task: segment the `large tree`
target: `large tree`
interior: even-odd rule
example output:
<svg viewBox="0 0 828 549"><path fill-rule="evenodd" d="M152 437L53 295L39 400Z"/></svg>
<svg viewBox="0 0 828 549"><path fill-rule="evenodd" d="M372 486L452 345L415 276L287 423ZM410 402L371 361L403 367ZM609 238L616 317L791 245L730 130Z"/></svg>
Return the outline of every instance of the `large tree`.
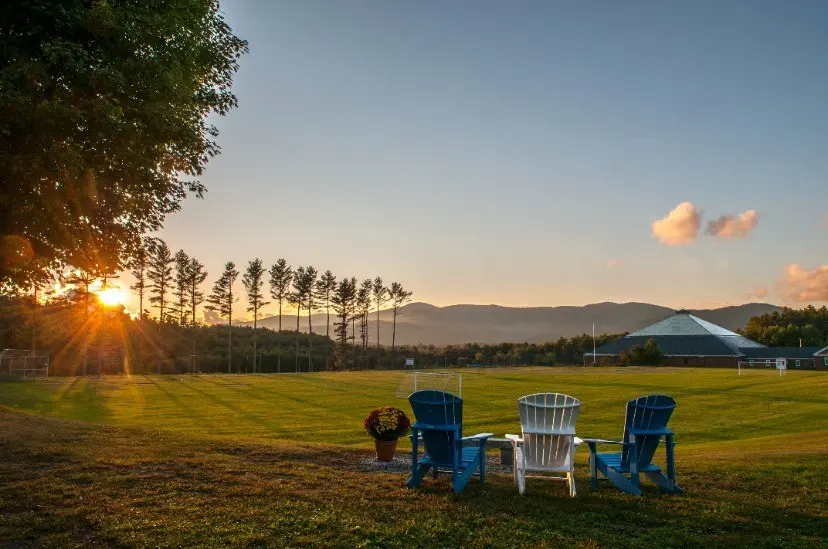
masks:
<svg viewBox="0 0 828 549"><path fill-rule="evenodd" d="M0 4L0 239L0 286L31 287L31 283L70 265L93 273L95 264L119 271L130 254L139 247L141 235L160 228L167 214L178 210L187 195L202 196L206 188L198 181L210 159L219 153L212 114L225 115L237 104L231 89L240 56L248 50L246 42L236 37L222 17L219 0L186 0L155 2L68 0L6 0Z"/></svg>
<svg viewBox="0 0 828 549"><path fill-rule="evenodd" d="M260 308L270 303L264 300L264 296L262 292L266 271L261 259L255 258L249 262L242 280L246 292L248 303L247 311L253 313L254 326L253 341L253 372L256 373L257 369L257 321Z"/></svg>
<svg viewBox="0 0 828 549"><path fill-rule="evenodd" d="M362 282L357 293L356 302L357 315L360 321L360 336L363 356L367 351L369 336L369 324L368 320L372 303L373 281L370 279L365 279Z"/></svg>
<svg viewBox="0 0 828 549"><path fill-rule="evenodd" d="M315 291L317 299L325 304L326 316L326 337L330 339L330 306L332 293L336 290L337 286L336 276L328 269L320 278L317 282Z"/></svg>
<svg viewBox="0 0 828 549"><path fill-rule="evenodd" d="M174 260L171 250L163 239L154 239L149 263L148 276L151 283L150 288L150 302L158 306L159 310L159 323L165 322L165 310L168 304L168 296L172 288L173 280L172 267Z"/></svg>
<svg viewBox="0 0 828 549"><path fill-rule="evenodd" d="M308 324L309 328L308 339L308 357L309 371L313 370L312 356L313 342L312 316L317 307L316 298L316 288L318 280L318 272L313 266L308 266L305 270L302 287L305 303L305 307L308 312Z"/></svg>
<svg viewBox="0 0 828 549"><path fill-rule="evenodd" d="M271 267L269 272L270 276L270 289L271 297L278 303L279 331L282 331L282 307L284 303L289 301L290 293L290 288L293 278L293 271L290 265L288 265L285 259L281 258Z"/></svg>
<svg viewBox="0 0 828 549"><path fill-rule="evenodd" d="M149 260L152 249L152 240L144 236L141 241L128 265L131 274L135 279L135 283L129 288L136 292L139 299L139 311L138 317L141 321L145 317L144 308L144 297L149 288L148 280Z"/></svg>
<svg viewBox="0 0 828 549"><path fill-rule="evenodd" d="M217 313L221 316L227 318L228 324L228 373L232 373L232 319L233 305L237 300L233 294L233 284L237 278L239 273L235 268L234 262L226 262L225 269L222 274L213 286L212 292L207 299L208 304L206 308Z"/></svg>
<svg viewBox="0 0 828 549"><path fill-rule="evenodd" d="M374 279L372 288L374 300L376 304L377 326L377 347L380 348L380 311L383 304L387 301L388 293L388 288L384 286L383 279L379 276Z"/></svg>
<svg viewBox="0 0 828 549"><path fill-rule="evenodd" d="M391 358L393 362L394 355L396 331L396 321L402 307L411 300L412 291L406 290L399 282L393 282L389 289L388 294L392 307L392 317L393 321L392 330Z"/></svg>
<svg viewBox="0 0 828 549"><path fill-rule="evenodd" d="M185 326L188 314L189 294L189 275L190 259L182 248L174 255L174 265L175 269L174 278L174 289L173 291L175 298L172 308L176 320L180 326Z"/></svg>
<svg viewBox="0 0 828 549"><path fill-rule="evenodd" d="M296 326L295 349L295 366L297 373L299 370L299 345L300 315L302 306L305 301L304 285L305 283L305 268L300 266L295 269L292 283L293 289L289 293L287 297L288 303L296 308Z"/></svg>
<svg viewBox="0 0 828 549"><path fill-rule="evenodd" d="M340 370L345 369L347 362L348 322L353 310L356 296L356 288L357 282L355 278L344 278L338 283L336 291L333 293L331 301L337 319L334 325L334 330L338 343L335 354L334 368Z"/></svg>
<svg viewBox="0 0 828 549"><path fill-rule="evenodd" d="M204 294L201 289L201 285L206 279L208 275L203 264L199 262L196 258L191 258L188 268L188 276L187 280L189 291L189 301L191 317L191 325L196 326L196 314L197 308L204 300Z"/></svg>

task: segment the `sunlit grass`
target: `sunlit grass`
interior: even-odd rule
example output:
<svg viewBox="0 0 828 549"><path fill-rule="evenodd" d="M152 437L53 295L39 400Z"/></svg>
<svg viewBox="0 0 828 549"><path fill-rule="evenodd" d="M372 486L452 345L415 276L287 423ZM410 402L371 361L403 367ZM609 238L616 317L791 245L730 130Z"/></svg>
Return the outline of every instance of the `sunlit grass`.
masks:
<svg viewBox="0 0 828 549"><path fill-rule="evenodd" d="M274 376L134 376L130 378L72 379L0 384L0 544L60 546L332 546L574 546L591 547L683 546L820 547L828 534L828 376L823 372L790 372L784 378L771 371L753 371L740 377L730 370L682 369L518 368L462 371L467 433L489 431L501 434L518 430L516 398L535 391L560 391L575 395L584 403L577 425L580 436L619 437L626 400L655 391L673 395L679 404L671 423L678 435L677 470L685 495L661 495L648 485L642 498L633 498L607 486L594 493L588 487L587 451L577 452L578 498L569 500L560 485L534 481L526 497L517 496L509 475L492 474L483 489L474 480L463 495L452 496L445 480L428 481L422 490L406 490L402 474L365 473L357 465L371 457L370 444L359 423L370 408L384 404L408 405L394 397L401 372L366 372Z"/></svg>

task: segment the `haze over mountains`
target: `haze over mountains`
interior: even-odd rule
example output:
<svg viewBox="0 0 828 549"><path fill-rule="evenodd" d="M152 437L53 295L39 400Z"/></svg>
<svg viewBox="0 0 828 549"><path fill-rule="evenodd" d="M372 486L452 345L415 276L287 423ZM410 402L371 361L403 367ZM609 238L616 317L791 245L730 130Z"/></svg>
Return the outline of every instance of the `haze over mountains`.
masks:
<svg viewBox="0 0 828 549"><path fill-rule="evenodd" d="M581 306L537 307L506 307L494 305L456 305L441 307L419 302L404 306L397 319L397 344L430 344L439 345L468 343L531 342L544 342L591 332L594 321L596 333L617 333L637 330L674 314L674 309L645 303L600 303ZM753 303L736 306L692 311L698 317L731 330L742 329L750 317L780 310L776 305ZM391 344L392 312L384 309L380 314L380 339L383 344ZM311 319L314 332L325 334L326 315L314 314ZM282 324L284 329L296 329L296 314L283 313ZM271 316L259 320L259 326L278 329L278 316ZM376 312L370 315L370 342L376 342ZM300 320L300 331L308 331L308 317L303 315ZM239 324L253 325L248 322Z"/></svg>

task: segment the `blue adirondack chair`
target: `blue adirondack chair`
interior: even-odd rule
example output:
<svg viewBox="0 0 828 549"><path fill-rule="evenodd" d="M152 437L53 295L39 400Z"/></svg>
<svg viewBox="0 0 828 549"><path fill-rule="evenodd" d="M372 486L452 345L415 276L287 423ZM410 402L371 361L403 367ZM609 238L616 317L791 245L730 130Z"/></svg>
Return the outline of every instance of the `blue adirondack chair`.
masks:
<svg viewBox="0 0 828 549"><path fill-rule="evenodd" d="M600 439L582 439L588 444L590 452L591 484L593 489L597 489L598 471L622 491L635 495L641 495L639 480L641 472L657 485L662 492L678 493L682 491L675 481L674 446L674 434L666 427L676 405L674 398L664 395L648 395L627 402L623 441L612 441ZM659 466L651 462L662 437L665 439L667 470L666 476ZM614 453L597 453L597 444L616 444L622 446L622 451Z"/></svg>
<svg viewBox="0 0 828 549"><path fill-rule="evenodd" d="M474 473L479 469L481 484L485 483L485 444L492 433L485 433L467 437L462 437L462 399L447 392L432 390L423 390L410 394L409 399L416 420L412 427L411 435L412 449L412 473L407 483L408 487L417 487L431 469L436 479L439 470L451 471L453 492L458 493L465 488ZM419 438L421 434L426 453L421 458L418 454ZM464 446L466 442L473 443Z"/></svg>

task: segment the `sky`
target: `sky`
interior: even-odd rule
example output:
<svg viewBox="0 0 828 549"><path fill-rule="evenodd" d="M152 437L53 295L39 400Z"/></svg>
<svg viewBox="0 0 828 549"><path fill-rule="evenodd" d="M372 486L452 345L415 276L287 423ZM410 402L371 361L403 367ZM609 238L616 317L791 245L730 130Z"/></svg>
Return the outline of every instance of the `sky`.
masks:
<svg viewBox="0 0 828 549"><path fill-rule="evenodd" d="M828 3L823 1L559 2L320 0L294 1L225 1L227 23L250 45L234 84L240 107L216 122L222 154L211 162L203 179L209 190L203 200L188 199L160 234L174 250L181 248L207 265L211 285L227 260L242 268L254 256L270 265L278 258L359 279L380 275L414 291L414 300L443 305L466 303L536 306L638 301L676 307L712 307L759 301L797 306L828 301L828 62Z"/></svg>

